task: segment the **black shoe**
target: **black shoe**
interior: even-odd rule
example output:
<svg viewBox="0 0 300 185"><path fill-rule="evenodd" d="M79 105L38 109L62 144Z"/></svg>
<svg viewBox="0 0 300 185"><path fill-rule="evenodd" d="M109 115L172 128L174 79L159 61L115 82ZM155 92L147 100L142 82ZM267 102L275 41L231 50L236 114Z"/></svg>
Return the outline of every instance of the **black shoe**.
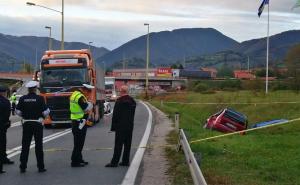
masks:
<svg viewBox="0 0 300 185"><path fill-rule="evenodd" d="M118 164L115 164L109 163L104 166L106 167L118 167Z"/></svg>
<svg viewBox="0 0 300 185"><path fill-rule="evenodd" d="M25 173L26 171L26 169L24 169L20 168L20 173Z"/></svg>
<svg viewBox="0 0 300 185"><path fill-rule="evenodd" d="M71 167L83 167L86 166L82 163L71 163Z"/></svg>
<svg viewBox="0 0 300 185"><path fill-rule="evenodd" d="M86 161L81 161L80 164L88 165L90 163Z"/></svg>
<svg viewBox="0 0 300 185"><path fill-rule="evenodd" d="M38 169L39 174L40 173L43 173L47 171L45 168L40 168L42 169Z"/></svg>
<svg viewBox="0 0 300 185"><path fill-rule="evenodd" d="M122 162L118 164L121 166L129 166L129 163L126 163Z"/></svg>
<svg viewBox="0 0 300 185"><path fill-rule="evenodd" d="M14 164L14 161L12 161L8 159L9 160L6 160L2 163L5 164L10 165Z"/></svg>

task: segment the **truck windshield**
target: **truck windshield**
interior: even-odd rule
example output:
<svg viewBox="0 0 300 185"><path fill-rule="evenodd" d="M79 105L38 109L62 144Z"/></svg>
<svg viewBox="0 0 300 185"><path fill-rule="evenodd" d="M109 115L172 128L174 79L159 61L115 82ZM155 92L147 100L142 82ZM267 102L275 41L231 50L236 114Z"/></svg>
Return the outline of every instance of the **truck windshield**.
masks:
<svg viewBox="0 0 300 185"><path fill-rule="evenodd" d="M110 90L114 89L114 85L112 84L105 84L105 89Z"/></svg>
<svg viewBox="0 0 300 185"><path fill-rule="evenodd" d="M53 69L46 69L42 72L41 85L45 87L54 87L73 86L80 86L88 81L87 76L87 69L85 68L77 68L59 69L55 69L51 68Z"/></svg>

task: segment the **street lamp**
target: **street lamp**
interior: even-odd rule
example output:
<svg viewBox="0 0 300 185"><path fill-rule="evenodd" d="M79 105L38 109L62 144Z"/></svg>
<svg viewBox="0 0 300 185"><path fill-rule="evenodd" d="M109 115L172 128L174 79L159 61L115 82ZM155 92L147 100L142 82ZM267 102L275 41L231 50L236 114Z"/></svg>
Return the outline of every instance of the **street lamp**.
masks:
<svg viewBox="0 0 300 185"><path fill-rule="evenodd" d="M49 45L48 50L52 50L52 27L48 26L45 26L45 29L49 29Z"/></svg>
<svg viewBox="0 0 300 185"><path fill-rule="evenodd" d="M150 27L149 23L144 23L144 26L147 26L147 32L148 30L147 35L147 49L146 54L147 52L146 61L146 82L145 86L146 94L146 98L148 97L148 93L149 81L149 75L148 77L149 73L148 75L149 71L149 33Z"/></svg>
<svg viewBox="0 0 300 185"><path fill-rule="evenodd" d="M103 65L104 74L106 75L106 68L105 61L102 61Z"/></svg>
<svg viewBox="0 0 300 185"><path fill-rule="evenodd" d="M89 42L89 50L91 53L91 44L94 42Z"/></svg>
<svg viewBox="0 0 300 185"><path fill-rule="evenodd" d="M62 15L62 19L61 34L61 50L64 50L64 0L62 0L62 11L54 10L56 9L49 8L45 6L36 4L36 3L29 2L25 3L29 6L35 6L47 9L53 11L60 13Z"/></svg>

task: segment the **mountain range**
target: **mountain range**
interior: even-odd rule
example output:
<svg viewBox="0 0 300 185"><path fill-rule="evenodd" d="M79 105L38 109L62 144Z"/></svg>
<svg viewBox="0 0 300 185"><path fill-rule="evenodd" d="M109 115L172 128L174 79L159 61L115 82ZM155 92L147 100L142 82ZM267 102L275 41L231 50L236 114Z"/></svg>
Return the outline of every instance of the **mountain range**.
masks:
<svg viewBox="0 0 300 185"><path fill-rule="evenodd" d="M244 69L248 67L248 58L250 62L250 67L260 67L265 66L266 60L266 38L262 38L245 41L240 43L224 35L215 29L209 28L193 28L191 29L181 29L168 32L160 32L150 34L150 62L155 66L169 66L174 63L180 63L189 68L206 67L214 67L219 68L225 64L236 69ZM146 51L146 36L143 36L130 41L127 43L97 59L98 62L103 61L115 67L137 67L137 59L145 61ZM270 65L282 65L288 50L300 42L300 30L291 30L274 35L270 37ZM139 67L142 67L146 64L142 63ZM120 64L125 62L125 65Z"/></svg>
<svg viewBox="0 0 300 185"><path fill-rule="evenodd" d="M25 62L30 64L35 65L36 57L39 60L48 48L49 38L47 37L25 36L20 36L20 37L8 35L0 34L0 58L5 66L9 65L4 59L9 56L11 60L9 60L14 62L16 69ZM65 42L64 45L66 50L77 49L85 49L89 48L89 45L83 43L77 42ZM95 58L98 58L110 51L104 47L99 48L97 47L91 46L91 50ZM60 49L60 42L52 38L52 45L54 50ZM4 70L0 66L0 70Z"/></svg>
<svg viewBox="0 0 300 185"><path fill-rule="evenodd" d="M150 66L168 66L175 63L182 63L191 68L200 67L219 67L223 65L228 65L237 69L246 68L249 57L251 67L261 67L265 65L266 57L266 38L255 39L239 43L233 39L212 28L190 28L188 29L179 29L171 31L165 31L154 33L150 33ZM30 62L31 64L35 64L36 54L39 59L48 47L48 37L23 36L19 37L0 34L0 62L7 65L1 65L0 70L7 70L12 63L21 63L25 60ZM100 48L92 46L91 49L96 62L103 64L104 61L106 66L112 68L137 68L145 66L146 46L146 42L147 34L130 41L111 51L103 47ZM270 36L270 61L271 65L282 64L287 51L296 44L300 43L300 30L293 30ZM65 49L81 49L90 47L86 44L77 42L65 42ZM53 49L60 49L60 42L53 39Z"/></svg>

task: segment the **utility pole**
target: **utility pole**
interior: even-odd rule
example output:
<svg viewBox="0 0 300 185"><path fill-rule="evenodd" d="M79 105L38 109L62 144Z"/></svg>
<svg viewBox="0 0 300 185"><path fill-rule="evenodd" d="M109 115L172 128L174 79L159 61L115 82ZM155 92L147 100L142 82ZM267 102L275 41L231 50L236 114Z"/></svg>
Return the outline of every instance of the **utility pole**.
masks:
<svg viewBox="0 0 300 185"><path fill-rule="evenodd" d="M24 72L26 72L25 63L25 58L24 56L23 63L23 68Z"/></svg>
<svg viewBox="0 0 300 185"><path fill-rule="evenodd" d="M36 56L35 60L36 58L35 63L35 70L38 70L37 66L38 62L37 55L37 47L35 50L35 55L36 53L35 58Z"/></svg>
<svg viewBox="0 0 300 185"><path fill-rule="evenodd" d="M250 72L250 57L248 55L248 72Z"/></svg>
<svg viewBox="0 0 300 185"><path fill-rule="evenodd" d="M62 37L61 40L62 38L61 43L61 50L64 50L64 0L62 0L62 12L61 10L62 18L62 26L61 37Z"/></svg>
<svg viewBox="0 0 300 185"><path fill-rule="evenodd" d="M48 50L52 50L52 27L48 26L45 26L45 29L49 29L49 43Z"/></svg>
<svg viewBox="0 0 300 185"><path fill-rule="evenodd" d="M149 39L150 41L149 36L150 27L149 23L145 23L144 26L147 26L148 29L146 30L148 31L147 34L147 49L146 64L146 82L145 86L146 92L146 98L148 98L148 94L149 82L149 54L150 56L149 52L150 48L149 50Z"/></svg>

